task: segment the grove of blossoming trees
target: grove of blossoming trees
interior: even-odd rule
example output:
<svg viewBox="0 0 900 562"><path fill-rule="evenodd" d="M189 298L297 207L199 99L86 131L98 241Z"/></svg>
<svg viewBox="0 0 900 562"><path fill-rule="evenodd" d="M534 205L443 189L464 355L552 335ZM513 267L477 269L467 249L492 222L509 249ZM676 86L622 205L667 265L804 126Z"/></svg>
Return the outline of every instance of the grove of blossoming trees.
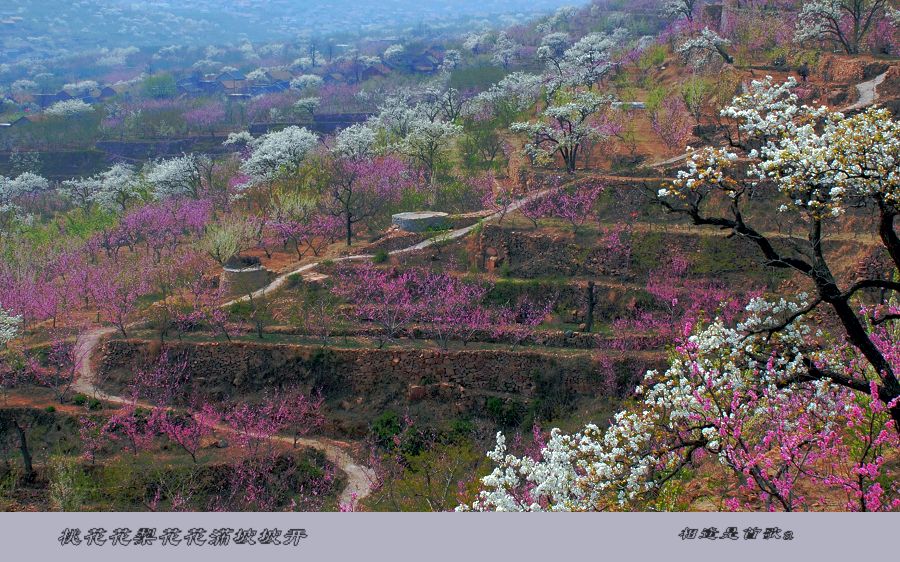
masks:
<svg viewBox="0 0 900 562"><path fill-rule="evenodd" d="M783 510L814 509L840 497L838 508L865 511L893 510L900 506L900 491L888 475L885 455L894 454L900 442L900 396L897 378L897 282L890 278L860 278L843 286L823 246L827 228L865 200L877 211L868 224L896 268L898 261L896 165L900 143L896 122L885 110L874 108L852 117L799 104L790 82L778 86L769 79L757 83L723 112L738 121L749 145L749 174L737 174L738 154L710 147L694 153L674 183L658 192L658 201L667 211L687 216L694 224L718 227L748 240L759 251L768 267L789 269L809 279L812 294L774 302L755 297L747 306L745 318L732 328L722 319L684 322L676 351L665 373L650 371L636 391L641 401L617 414L606 431L593 424L570 436L555 430L543 450L530 457L509 456L502 434L490 456L497 467L483 482L485 490L470 508L494 510L599 510L645 505L677 482L684 468L710 455L730 471L722 508ZM790 213L808 232L787 246L750 223L749 199L770 192L785 199L777 213ZM875 298L870 289L882 290Z"/></svg>
<svg viewBox="0 0 900 562"><path fill-rule="evenodd" d="M900 510L897 463L900 452L900 236L898 232L897 9L882 0L738 2L599 0L527 21L472 25L462 37L427 22L384 40L377 30L337 37L302 29L274 44L245 39L219 45L97 49L90 57L32 59L0 65L0 157L0 505L3 509L216 510L356 510L411 509L475 511L715 510ZM424 229L400 219L414 211L436 218ZM780 77L758 80L761 67Z"/></svg>

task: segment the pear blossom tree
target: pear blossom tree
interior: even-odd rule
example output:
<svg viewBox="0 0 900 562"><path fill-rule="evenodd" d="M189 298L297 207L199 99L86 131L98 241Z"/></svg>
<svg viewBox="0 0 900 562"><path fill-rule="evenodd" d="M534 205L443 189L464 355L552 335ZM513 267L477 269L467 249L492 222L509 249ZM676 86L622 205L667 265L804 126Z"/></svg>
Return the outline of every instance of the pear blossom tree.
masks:
<svg viewBox="0 0 900 562"><path fill-rule="evenodd" d="M707 66L719 59L730 65L734 63L733 57L727 52L726 47L730 46L731 42L705 26L697 36L689 38L677 47L675 51L681 54L697 69Z"/></svg>
<svg viewBox="0 0 900 562"><path fill-rule="evenodd" d="M663 13L670 17L678 19L684 19L691 23L693 22L700 4L700 0L666 0L662 8Z"/></svg>
<svg viewBox="0 0 900 562"><path fill-rule="evenodd" d="M867 35L883 20L890 21L893 14L891 4L886 0L812 0L804 3L797 19L795 41L826 40L839 44L847 54L857 54Z"/></svg>
<svg viewBox="0 0 900 562"><path fill-rule="evenodd" d="M878 394L885 404L900 396L895 366L879 347L866 325L872 316L861 313L857 299L868 289L900 291L900 284L889 279L866 278L843 287L822 249L822 241L831 223L846 213L851 206L867 202L877 210L874 229L895 267L900 267L900 242L894 224L898 211L897 180L891 170L900 149L900 127L885 109L873 108L851 117L799 104L796 94L785 94L784 85L773 85L768 79L755 85L756 92L739 97L722 112L739 120L745 134L765 139L758 149L751 150L747 155L754 160L749 173L760 185L739 180L734 172L737 155L721 149L704 149L693 154L686 170L680 172L672 187L659 191L659 202L669 211L687 216L694 224L716 226L748 239L759 249L767 265L796 272L808 278L817 291L803 315L821 306L826 307L838 318L849 340L875 373L871 380L830 379L830 374L811 365L810 378L825 379L858 391L866 392L872 379L879 382ZM809 230L805 239L794 237L801 253L785 251L749 223L743 211L747 197L765 187L771 185L785 200L778 212L792 215ZM707 214L702 207L705 201L721 195L730 199L730 215ZM781 109L757 106L754 101L773 97L782 99ZM894 407L889 411L900 422L900 408Z"/></svg>
<svg viewBox="0 0 900 562"><path fill-rule="evenodd" d="M621 45L626 35L626 30L619 28L610 33L593 32L586 35L580 39L565 51L559 74L559 79L565 86L585 86L592 90L614 67L612 56L612 52Z"/></svg>
<svg viewBox="0 0 900 562"><path fill-rule="evenodd" d="M279 131L269 133L255 139L250 143L251 151L248 157L241 165L241 171L251 178L254 184L268 183L281 178L292 177L299 173L300 168L306 158L318 143L318 137L312 132L302 127L292 126Z"/></svg>
<svg viewBox="0 0 900 562"><path fill-rule="evenodd" d="M562 74L566 60L565 55L571 44L571 38L568 33L562 32L555 32L545 35L542 39L536 53L537 58L542 61L548 66L552 67L558 74Z"/></svg>
<svg viewBox="0 0 900 562"><path fill-rule="evenodd" d="M7 345L17 337L22 324L22 319L21 315L14 315L0 305L0 349L4 349Z"/></svg>
<svg viewBox="0 0 900 562"><path fill-rule="evenodd" d="M510 65L517 55L519 47L509 36L505 31L501 31L498 35L496 40L492 48L492 62L503 67L504 69L508 69Z"/></svg>
<svg viewBox="0 0 900 562"><path fill-rule="evenodd" d="M49 182L44 178L31 172L25 172L14 178L8 178L0 175L0 238L11 229L15 223L26 217L26 213L21 204L23 198L45 191L49 188Z"/></svg>
<svg viewBox="0 0 900 562"><path fill-rule="evenodd" d="M419 118L411 122L409 132L399 145L402 153L421 166L428 182L433 188L436 170L445 158L448 146L462 133L462 128L458 124L442 121L431 121Z"/></svg>
<svg viewBox="0 0 900 562"><path fill-rule="evenodd" d="M95 203L107 210L122 211L126 210L129 204L140 197L141 193L140 179L132 167L126 164L117 163L107 170L89 178L82 178L67 180L62 183L62 193L79 206L86 208Z"/></svg>
<svg viewBox="0 0 900 562"><path fill-rule="evenodd" d="M71 100L60 101L55 103L43 111L47 116L62 118L72 118L84 116L94 111L92 106L79 99L69 99Z"/></svg>
<svg viewBox="0 0 900 562"><path fill-rule="evenodd" d="M840 386L806 379L806 360L791 350L808 342L813 330L800 322L770 335L766 332L776 318L789 318L804 308L805 302L770 303L758 298L748 306L749 319L735 328L728 328L720 321L695 329L687 325L666 373L648 372L643 384L636 389L638 404L617 413L606 431L592 424L568 436L555 428L539 453L520 457L508 453L505 436L498 434L496 448L487 455L497 466L483 481L483 489L475 503L461 506L457 510L522 511L590 511L640 509L655 505L660 493L686 468L706 458L728 468L733 492L724 498L722 509L761 509L790 511L808 509L836 492L847 499L838 508L865 511L894 510L900 505L896 483L885 484L884 454L899 445L895 426L875 392L856 394ZM829 350L814 359L840 369L841 354L825 359Z"/></svg>
<svg viewBox="0 0 900 562"><path fill-rule="evenodd" d="M164 199L170 197L190 197L196 199L200 197L204 179L210 176L213 165L211 158L205 155L192 153L170 159L157 161L150 164L145 174L146 181L152 188L156 199Z"/></svg>
<svg viewBox="0 0 900 562"><path fill-rule="evenodd" d="M406 51L405 47L401 44L392 44L385 49L381 56L382 61L387 64L396 64L405 53Z"/></svg>
<svg viewBox="0 0 900 562"><path fill-rule="evenodd" d="M525 146L526 153L539 163L545 164L550 163L557 153L562 157L567 172L574 173L579 156L584 145L591 141L599 140L606 136L606 130L594 119L602 108L609 106L613 100L611 96L588 92L576 92L568 102L549 106L543 113L543 120L536 122L519 122L512 125L510 130L526 135L530 140Z"/></svg>
<svg viewBox="0 0 900 562"><path fill-rule="evenodd" d="M377 137L375 129L365 124L359 123L350 126L339 131L335 138L334 143L333 152L339 156L356 160L374 157Z"/></svg>

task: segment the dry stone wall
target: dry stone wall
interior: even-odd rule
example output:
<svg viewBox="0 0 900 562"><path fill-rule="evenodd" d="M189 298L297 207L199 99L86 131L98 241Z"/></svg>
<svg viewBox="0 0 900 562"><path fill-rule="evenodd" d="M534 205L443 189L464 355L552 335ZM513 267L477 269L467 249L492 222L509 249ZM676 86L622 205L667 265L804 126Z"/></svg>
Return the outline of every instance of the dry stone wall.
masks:
<svg viewBox="0 0 900 562"><path fill-rule="evenodd" d="M216 399L225 399L274 388L297 385L309 388L321 388L328 399L386 394L414 397L416 387L438 387L458 397L498 394L532 398L542 379L555 378L555 383L576 394L593 394L608 392L609 368L616 376L629 377L639 370L660 367L663 360L660 354L618 353L607 354L602 362L590 354L560 355L528 351L484 350L453 350L449 351L404 349L325 349L315 346L234 342L183 342L169 344L170 357L183 357L188 364L189 389ZM156 342L132 340L110 340L104 345L98 368L101 381L111 389L120 390L130 382L133 373L150 362L159 351Z"/></svg>

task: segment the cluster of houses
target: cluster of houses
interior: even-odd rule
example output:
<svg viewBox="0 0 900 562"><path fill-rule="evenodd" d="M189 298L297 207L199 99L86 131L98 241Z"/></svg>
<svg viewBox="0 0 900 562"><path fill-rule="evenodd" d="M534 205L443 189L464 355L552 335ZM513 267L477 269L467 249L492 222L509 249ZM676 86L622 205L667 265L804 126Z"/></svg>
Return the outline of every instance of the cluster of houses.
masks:
<svg viewBox="0 0 900 562"><path fill-rule="evenodd" d="M217 74L202 74L198 72L177 81L178 94L194 97L201 97L219 94L232 97L251 97L264 94L278 93L288 90L295 74L287 70L270 69L251 78L241 72L235 70L227 71ZM436 72L440 67L443 57L443 48L435 47L421 53L400 55L396 60L370 65L359 66L350 61L344 64L331 65L321 77L327 83L343 83L364 81L374 78L388 75L393 71L401 71L426 74Z"/></svg>
<svg viewBox="0 0 900 562"><path fill-rule="evenodd" d="M253 72L250 77L238 70L229 70L216 74L193 73L176 81L177 95L183 97L206 97L219 95L234 99L247 99L260 95L279 93L289 90L296 75L289 70L270 69L263 72ZM348 59L326 66L322 78L325 83L346 83L363 81L387 75L395 71L424 74L435 73L440 67L444 54L442 47L434 46L423 51L402 53L389 61L363 65ZM29 95L29 100L39 107L41 111L59 102L77 99L91 105L109 100L115 97L128 97L132 84L100 85L90 89L64 89L51 93L38 93ZM0 128L17 127L41 120L41 113L22 116L8 123L0 123ZM2 100L17 105L22 101L9 98Z"/></svg>
<svg viewBox="0 0 900 562"><path fill-rule="evenodd" d="M206 74L196 73L177 81L177 90L179 94L191 97L202 97L220 94L235 97L252 97L258 95L282 92L290 89L290 82L294 77L291 72L284 70L268 70L261 76L251 80L244 74L238 71L228 71L217 74Z"/></svg>
<svg viewBox="0 0 900 562"><path fill-rule="evenodd" d="M28 96L32 102L39 106L42 111L56 103L71 100L79 100L91 105L105 101L124 93L127 88L124 84L114 86L99 86L86 90L63 89L53 93L35 93ZM8 123L0 123L0 128L21 126L40 120L43 116L31 114L22 116L15 120ZM18 105L17 101L8 97L3 99L4 102Z"/></svg>
<svg viewBox="0 0 900 562"><path fill-rule="evenodd" d="M83 90L79 91L63 89L55 93L46 93L32 94L35 103L43 109L52 105L58 102L71 100L75 99L80 100L88 104L95 104L109 99L125 91L126 86L99 86L88 90Z"/></svg>

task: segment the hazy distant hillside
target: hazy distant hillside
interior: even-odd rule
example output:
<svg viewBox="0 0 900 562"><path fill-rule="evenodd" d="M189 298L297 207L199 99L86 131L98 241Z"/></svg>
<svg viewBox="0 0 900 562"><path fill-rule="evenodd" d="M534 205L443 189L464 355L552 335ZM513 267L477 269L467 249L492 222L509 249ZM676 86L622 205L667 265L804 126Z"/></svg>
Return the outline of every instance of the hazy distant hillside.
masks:
<svg viewBox="0 0 900 562"><path fill-rule="evenodd" d="M531 0L526 3L510 0L332 0L197 0L189 2L154 0L135 2L120 0L15 0L0 4L1 39L0 59L9 61L25 56L54 53L74 48L181 45L223 43L245 38L255 41L293 38L300 34L390 34L412 26L426 25L429 29L457 28L467 22L480 19L510 21L563 6L582 3L571 0Z"/></svg>

